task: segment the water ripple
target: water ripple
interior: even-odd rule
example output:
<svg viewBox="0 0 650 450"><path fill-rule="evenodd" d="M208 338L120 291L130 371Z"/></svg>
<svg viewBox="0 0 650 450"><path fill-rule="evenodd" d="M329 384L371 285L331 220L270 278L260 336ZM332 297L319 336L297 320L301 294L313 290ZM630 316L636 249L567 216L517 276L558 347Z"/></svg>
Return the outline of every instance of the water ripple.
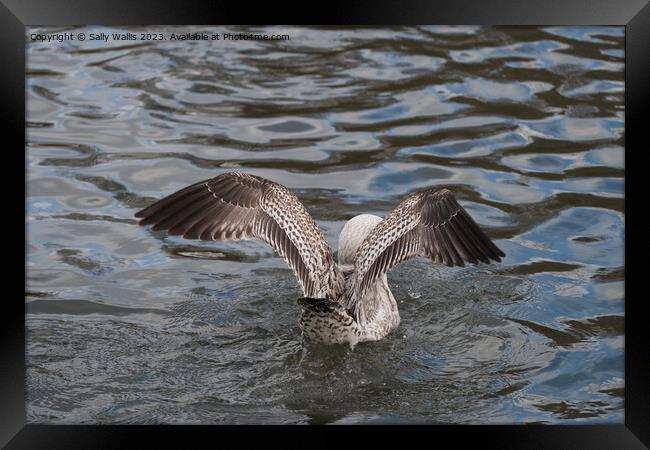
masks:
<svg viewBox="0 0 650 450"><path fill-rule="evenodd" d="M622 423L624 392L624 31L622 27L515 27L435 26L379 28L325 27L95 27L83 27L84 33L151 32L287 33L290 41L30 42L27 48L27 290L27 419L33 423ZM499 265L447 269L417 258L395 269L388 278L403 317L399 330L381 341L350 348L304 343L297 325L299 289L286 264L261 242L191 242L135 226L134 211L188 184L231 170L243 170L285 184L300 197L335 250L343 223L358 213L387 214L403 196L432 185L451 189L465 208L509 256ZM63 30L34 28L38 33Z"/></svg>

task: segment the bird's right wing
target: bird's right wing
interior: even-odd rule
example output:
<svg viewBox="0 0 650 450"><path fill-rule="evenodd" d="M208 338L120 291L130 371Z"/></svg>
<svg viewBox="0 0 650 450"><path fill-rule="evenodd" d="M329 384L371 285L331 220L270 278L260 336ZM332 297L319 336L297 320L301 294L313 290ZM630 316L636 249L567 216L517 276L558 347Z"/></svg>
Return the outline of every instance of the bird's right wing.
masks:
<svg viewBox="0 0 650 450"><path fill-rule="evenodd" d="M391 268L406 260L419 255L429 258L432 262L444 264L448 266L464 266L465 262L476 264L480 262L500 261L505 255L479 227L467 212L456 200L450 190L433 188L426 191L408 196L387 216L373 229L356 252L354 275L347 287L348 308L359 322L364 323L369 320L373 313L362 301L367 288Z"/></svg>

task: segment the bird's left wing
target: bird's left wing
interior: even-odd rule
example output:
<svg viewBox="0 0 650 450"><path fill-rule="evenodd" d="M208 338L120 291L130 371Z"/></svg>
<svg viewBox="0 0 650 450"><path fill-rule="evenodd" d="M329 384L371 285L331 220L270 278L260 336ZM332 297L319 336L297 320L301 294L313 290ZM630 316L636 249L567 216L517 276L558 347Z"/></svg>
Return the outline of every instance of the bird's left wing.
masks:
<svg viewBox="0 0 650 450"><path fill-rule="evenodd" d="M153 225L152 229L166 231L171 235L182 235L182 238L219 241L230 240L261 239L273 247L286 261L296 276L306 297L335 297L342 289L342 277L333 259L331 250L322 232L297 197L282 185L254 175L238 172L228 172L189 186L158 201L134 215L141 219L140 225Z"/></svg>

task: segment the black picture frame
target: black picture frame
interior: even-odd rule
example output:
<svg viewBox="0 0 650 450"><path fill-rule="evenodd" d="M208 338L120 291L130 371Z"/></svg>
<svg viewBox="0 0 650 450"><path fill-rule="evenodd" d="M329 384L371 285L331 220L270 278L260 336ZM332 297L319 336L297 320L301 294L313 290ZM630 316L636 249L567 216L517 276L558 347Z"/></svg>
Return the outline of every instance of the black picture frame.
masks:
<svg viewBox="0 0 650 450"><path fill-rule="evenodd" d="M639 160L648 149L644 138L650 115L650 3L646 0L600 0L587 2L583 0L547 0L542 2L509 0L464 0L379 2L328 2L316 7L306 3L299 12L287 3L269 2L259 5L242 2L87 0L0 0L0 27L2 38L2 76L1 91L3 123L8 125L5 136L5 158L13 158L5 167L3 203L19 210L26 207L15 186L26 187L25 182L10 181L11 175L21 176L16 167L25 164L24 154L18 150L25 142L25 27L91 24L116 25L179 24L211 25L246 23L380 25L425 24L502 25L622 25L626 29L625 68L625 224L625 425L568 425L373 427L373 435L382 439L390 437L401 439L402 432L420 432L430 445L450 438L456 447L472 441L483 447L508 448L646 448L650 443L649 335L643 312L644 296L636 296L630 286L642 284L642 265L632 263L648 245L641 238L645 230L639 217L643 209ZM0 445L9 448L113 448L130 445L135 440L174 442L170 438L181 436L178 442L189 443L201 435L217 445L223 442L223 431L236 434L235 438L241 441L258 438L260 432L288 430L280 427L256 427L253 433L248 427L146 426L53 426L25 424L25 308L18 295L5 295L3 321L0 331ZM309 427L303 444L318 440L327 430L322 427ZM4 248L25 253L24 245L9 238ZM328 432L348 434L350 427L331 427ZM301 13L301 17L289 17L288 11ZM26 229L16 225L18 237ZM7 214L17 224L20 216ZM5 277L17 284L17 277ZM20 272L20 264L11 264Z"/></svg>

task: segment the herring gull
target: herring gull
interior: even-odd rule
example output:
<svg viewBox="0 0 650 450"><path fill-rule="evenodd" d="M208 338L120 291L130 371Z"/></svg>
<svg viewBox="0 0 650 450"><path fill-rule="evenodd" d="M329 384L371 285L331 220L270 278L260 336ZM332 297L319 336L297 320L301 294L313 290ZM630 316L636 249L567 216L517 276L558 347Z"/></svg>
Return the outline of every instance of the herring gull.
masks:
<svg viewBox="0 0 650 450"><path fill-rule="evenodd" d="M265 241L285 260L294 273L304 293L298 301L303 308L299 325L308 340L327 344L347 343L353 348L358 342L380 340L399 326L400 318L396 301L388 285L386 273L400 263L416 256L425 256L433 263L464 267L465 262L475 264L501 260L505 255L485 234L448 189L432 188L406 196L384 219L374 215L362 214L348 220L340 234L338 262L334 260L331 249L318 226L298 198L285 186L252 174L237 172L229 172L191 185L160 200L135 214L141 225L153 225L152 229L185 238L216 241L258 239Z"/></svg>

